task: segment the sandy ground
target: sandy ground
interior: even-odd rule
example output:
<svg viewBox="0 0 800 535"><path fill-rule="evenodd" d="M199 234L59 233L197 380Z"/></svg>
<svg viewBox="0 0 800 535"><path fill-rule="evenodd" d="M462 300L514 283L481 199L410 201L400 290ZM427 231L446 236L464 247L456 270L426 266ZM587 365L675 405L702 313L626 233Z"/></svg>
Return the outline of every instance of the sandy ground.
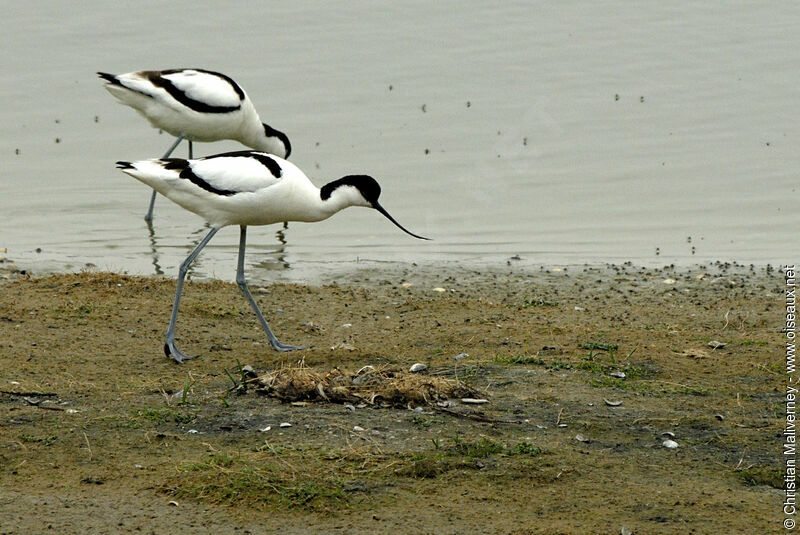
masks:
<svg viewBox="0 0 800 535"><path fill-rule="evenodd" d="M276 285L253 290L274 330L283 342L313 346L301 352L274 353L235 284L192 281L187 286L176 333L182 350L202 356L179 367L161 353L174 290L174 279L95 273L29 277L13 274L0 287L0 534L167 533L568 533L766 533L780 530L782 398L782 278L775 270L716 264L680 270L615 266L523 271L512 265L477 271L452 267L391 266L360 271L318 286ZM417 361L427 365L429 376L472 387L488 404L472 406L461 401L400 406L279 401L242 384L241 365L251 365L259 375L300 361L309 369L324 374L336 368L353 373L367 365L404 372ZM669 438L679 445L673 450L662 445Z"/></svg>

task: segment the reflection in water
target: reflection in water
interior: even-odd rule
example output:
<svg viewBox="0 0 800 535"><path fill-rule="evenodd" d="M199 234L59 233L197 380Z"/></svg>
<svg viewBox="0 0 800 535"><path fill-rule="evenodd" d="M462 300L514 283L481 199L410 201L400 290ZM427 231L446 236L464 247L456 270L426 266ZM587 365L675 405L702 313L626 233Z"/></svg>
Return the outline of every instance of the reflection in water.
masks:
<svg viewBox="0 0 800 535"><path fill-rule="evenodd" d="M272 246L266 246L265 258L253 264L255 269L262 269L266 271L287 270L292 267L287 259L287 247L288 243L285 230L289 228L285 222L283 228L276 231L275 236L279 244ZM156 235L152 221L146 221L150 246L151 261L156 275L162 275L166 274L160 263L161 247L158 241L163 237ZM211 227L207 222L201 227L190 233L193 237L188 247L190 251L201 241ZM191 275L201 263L199 258L189 266L188 274Z"/></svg>
<svg viewBox="0 0 800 535"><path fill-rule="evenodd" d="M154 269L156 275L163 275L164 272L160 265L158 252L157 249L157 243L153 225L151 220L146 220L148 231L152 258L152 262Z"/></svg>

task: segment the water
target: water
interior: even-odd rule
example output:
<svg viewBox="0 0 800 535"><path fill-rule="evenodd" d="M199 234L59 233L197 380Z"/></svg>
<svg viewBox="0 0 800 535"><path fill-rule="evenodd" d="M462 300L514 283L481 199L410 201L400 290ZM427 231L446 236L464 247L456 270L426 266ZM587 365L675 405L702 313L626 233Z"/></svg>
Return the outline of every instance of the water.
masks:
<svg viewBox="0 0 800 535"><path fill-rule="evenodd" d="M795 260L798 249L798 181L800 128L797 103L800 57L800 7L791 4L658 2L511 2L473 7L460 2L238 3L180 1L131 3L83 2L80 7L53 1L3 4L0 67L0 197L3 201L0 242L10 260L36 272L80 269L88 265L127 273L170 275L205 231L202 220L160 197L152 234L143 221L150 190L113 168L115 160L159 157L172 142L106 93L94 71L123 72L145 68L202 67L229 73L245 87L265 121L289 134L293 144L292 158L318 185L350 173L372 173L383 186L382 204L406 227L435 241L415 241L369 210L349 209L322 223L252 228L248 233L248 270L253 279L305 279L320 270L363 262L451 262L480 265L504 262L515 254L531 265L634 261L643 264L687 264L717 260L776 264ZM198 259L197 274L232 280L239 229L223 229ZM236 143L195 144L199 156L241 148Z"/></svg>

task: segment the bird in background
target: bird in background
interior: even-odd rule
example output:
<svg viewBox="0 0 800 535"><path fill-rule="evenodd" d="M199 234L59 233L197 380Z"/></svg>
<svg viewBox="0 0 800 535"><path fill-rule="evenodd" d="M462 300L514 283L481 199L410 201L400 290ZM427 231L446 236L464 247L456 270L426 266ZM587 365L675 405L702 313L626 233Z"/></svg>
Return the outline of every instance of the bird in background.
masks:
<svg viewBox="0 0 800 535"><path fill-rule="evenodd" d="M179 363L194 357L182 353L175 344L175 327L184 280L189 267L201 251L221 228L228 225L238 225L240 229L236 282L255 313L273 348L279 352L305 348L281 343L274 335L249 290L244 273L244 264L247 227L289 221L312 222L321 221L350 206L359 206L375 209L406 233L418 239L429 239L408 231L377 202L382 190L375 179L366 175L348 175L328 183L320 188L316 187L299 168L287 160L259 151L237 151L194 159L173 158L117 162L117 167L186 209L206 219L212 228L180 265L174 302L165 338L164 353Z"/></svg>
<svg viewBox="0 0 800 535"><path fill-rule="evenodd" d="M200 69L171 69L159 71L152 70L131 72L117 75L101 72L96 73L105 81L104 87L122 103L131 107L147 119L153 127L166 131L177 138L162 158L168 158L184 138L189 141L189 159L193 157L192 143L196 141L210 142L228 139L238 141L251 148L278 156L284 159L290 157L291 145L287 135L262 122L253 104L241 86L226 74ZM156 190L153 190L145 220L152 222Z"/></svg>

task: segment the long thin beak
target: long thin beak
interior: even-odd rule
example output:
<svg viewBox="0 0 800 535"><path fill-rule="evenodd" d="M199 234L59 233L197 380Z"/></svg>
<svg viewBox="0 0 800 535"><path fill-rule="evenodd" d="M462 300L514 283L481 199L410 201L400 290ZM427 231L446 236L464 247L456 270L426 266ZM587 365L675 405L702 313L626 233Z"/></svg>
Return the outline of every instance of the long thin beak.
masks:
<svg viewBox="0 0 800 535"><path fill-rule="evenodd" d="M408 234L416 238L424 240L430 240L430 238L423 237L415 234L406 229L393 218L377 201L372 203L373 207L381 213L399 228Z"/></svg>

